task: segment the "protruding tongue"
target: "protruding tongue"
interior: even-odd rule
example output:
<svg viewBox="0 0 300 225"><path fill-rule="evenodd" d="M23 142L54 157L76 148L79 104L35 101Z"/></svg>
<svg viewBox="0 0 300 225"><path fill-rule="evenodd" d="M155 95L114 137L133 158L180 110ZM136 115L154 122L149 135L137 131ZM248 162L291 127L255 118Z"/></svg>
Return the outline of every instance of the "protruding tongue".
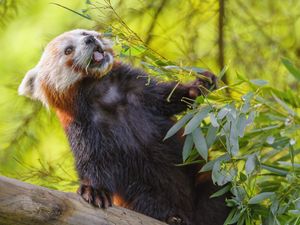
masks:
<svg viewBox="0 0 300 225"><path fill-rule="evenodd" d="M93 58L95 62L101 62L101 61L103 58L103 54L98 51L94 51L93 54Z"/></svg>

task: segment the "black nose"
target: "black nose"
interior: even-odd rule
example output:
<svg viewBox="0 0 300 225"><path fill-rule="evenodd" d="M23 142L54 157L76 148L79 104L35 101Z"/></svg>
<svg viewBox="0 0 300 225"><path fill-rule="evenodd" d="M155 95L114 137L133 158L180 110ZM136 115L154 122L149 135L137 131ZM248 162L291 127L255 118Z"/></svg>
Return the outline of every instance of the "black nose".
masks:
<svg viewBox="0 0 300 225"><path fill-rule="evenodd" d="M85 42L87 45L90 44L94 44L95 42L96 41L94 36L90 35L85 38Z"/></svg>

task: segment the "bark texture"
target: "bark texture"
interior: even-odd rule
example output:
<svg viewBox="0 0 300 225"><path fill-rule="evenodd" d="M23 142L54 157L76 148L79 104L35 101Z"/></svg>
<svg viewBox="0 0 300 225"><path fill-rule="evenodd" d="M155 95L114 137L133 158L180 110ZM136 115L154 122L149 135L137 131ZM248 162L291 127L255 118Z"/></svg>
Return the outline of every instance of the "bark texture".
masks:
<svg viewBox="0 0 300 225"><path fill-rule="evenodd" d="M127 209L116 207L111 207L108 209L104 210L91 206L75 193L67 193L49 189L42 187L33 185L9 178L0 176L0 225L46 225L50 224L69 225L91 225L95 224L100 225L163 225L163 223L154 219Z"/></svg>

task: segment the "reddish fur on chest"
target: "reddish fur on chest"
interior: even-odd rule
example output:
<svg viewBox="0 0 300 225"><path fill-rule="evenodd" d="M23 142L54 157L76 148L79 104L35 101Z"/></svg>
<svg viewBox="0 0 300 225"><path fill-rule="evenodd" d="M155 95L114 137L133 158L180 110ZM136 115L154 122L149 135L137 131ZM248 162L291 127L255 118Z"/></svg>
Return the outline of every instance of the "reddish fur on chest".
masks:
<svg viewBox="0 0 300 225"><path fill-rule="evenodd" d="M74 116L68 112L58 109L56 109L56 113L64 129L66 129L69 125L72 121L73 123L74 117Z"/></svg>
<svg viewBox="0 0 300 225"><path fill-rule="evenodd" d="M74 117L74 112L75 108L74 103L77 92L78 87L78 83L71 86L67 89L65 91L61 92L56 91L44 82L43 81L41 85L44 92L48 102L50 106L54 108L59 119L63 127L66 129L71 122L73 121Z"/></svg>

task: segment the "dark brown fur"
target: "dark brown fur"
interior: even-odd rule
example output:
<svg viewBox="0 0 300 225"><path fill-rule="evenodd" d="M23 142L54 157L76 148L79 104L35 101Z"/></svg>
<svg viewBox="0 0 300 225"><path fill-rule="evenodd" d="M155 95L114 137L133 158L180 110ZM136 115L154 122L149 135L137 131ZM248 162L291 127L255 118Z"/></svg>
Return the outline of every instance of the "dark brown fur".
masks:
<svg viewBox="0 0 300 225"><path fill-rule="evenodd" d="M64 93L58 95L44 85L44 89L50 104L55 107L58 115L65 129L76 160L76 166L81 182L79 192L86 201L103 208L109 206L113 200L117 204L172 224L180 224L193 225L197 224L214 225L223 224L229 210L225 207L224 198L216 199L209 199L209 197L216 189L209 179L197 186L195 185L197 171L192 168L174 166L182 161L181 155L182 143L176 135L165 141L162 140L166 133L173 124L171 117L187 109L186 104L180 100L184 97L193 98L200 93L196 84L200 83L208 87L212 85L202 80L197 80L194 84L178 86L168 102L167 98L176 83L159 83L151 78L149 84L147 76L143 71L119 63L114 65L112 71L102 78L85 77ZM209 77L215 81L215 77L210 74L204 74Z"/></svg>

